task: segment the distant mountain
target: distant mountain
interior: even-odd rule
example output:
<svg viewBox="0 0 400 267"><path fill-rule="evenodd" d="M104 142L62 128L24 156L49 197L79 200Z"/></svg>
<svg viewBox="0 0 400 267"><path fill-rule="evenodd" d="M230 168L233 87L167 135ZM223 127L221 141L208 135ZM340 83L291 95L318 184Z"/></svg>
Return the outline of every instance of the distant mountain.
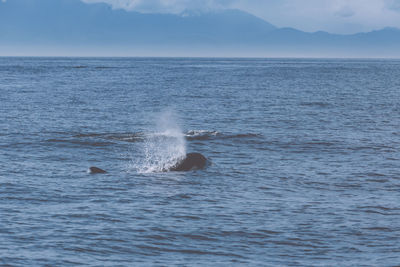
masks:
<svg viewBox="0 0 400 267"><path fill-rule="evenodd" d="M400 30L395 28L386 28L381 30L350 35L341 35L324 32L309 33L290 28L278 28L265 21L250 14L237 10L224 10L207 13L188 11L179 15L165 14L146 14L118 9L112 9L109 5L101 3L93 4L87 4L77 0L8 0L4 2L0 1L0 55L2 47L9 46L45 46L49 47L66 46L75 47L84 46L109 47L113 46L124 47L143 47L150 46L162 49L168 49L172 47L195 51L203 47L206 51L231 51L231 54L250 55L256 54L281 55L322 55L400 56Z"/></svg>
<svg viewBox="0 0 400 267"><path fill-rule="evenodd" d="M132 44L143 44L157 42L172 44L189 43L225 43L240 42L249 43L256 42L270 31L276 29L274 26L250 14L236 10L231 10L209 13L185 13L181 15L161 14L143 14L136 12L128 12L124 10L114 10L108 5L100 3L96 4L86 4L78 0L9 0L0 4L0 42L22 42L53 43L64 42L74 44L103 42L109 44L119 44L125 42Z"/></svg>

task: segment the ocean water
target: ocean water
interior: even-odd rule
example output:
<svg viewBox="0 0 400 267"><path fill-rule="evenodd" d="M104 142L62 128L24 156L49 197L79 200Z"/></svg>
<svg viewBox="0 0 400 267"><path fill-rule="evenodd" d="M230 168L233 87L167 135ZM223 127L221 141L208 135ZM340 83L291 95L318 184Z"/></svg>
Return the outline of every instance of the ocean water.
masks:
<svg viewBox="0 0 400 267"><path fill-rule="evenodd" d="M400 60L267 59L145 58L0 58L0 265L25 266L176 266L278 266L304 266L397 265L400 261ZM181 173L160 171L187 152L201 152L211 163L206 169ZM95 175L86 172L91 165L107 170L107 174Z"/></svg>

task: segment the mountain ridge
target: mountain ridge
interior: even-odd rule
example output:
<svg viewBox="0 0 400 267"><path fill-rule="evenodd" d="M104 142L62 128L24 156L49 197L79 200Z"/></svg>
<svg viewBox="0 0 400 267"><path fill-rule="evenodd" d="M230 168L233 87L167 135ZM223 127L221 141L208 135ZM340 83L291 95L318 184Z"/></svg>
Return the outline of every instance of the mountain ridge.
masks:
<svg viewBox="0 0 400 267"><path fill-rule="evenodd" d="M121 9L115 9L104 3L94 3L88 4L78 0L9 0L0 4L0 46L22 46L27 45L42 46L97 46L142 47L151 46L155 48L163 49L184 47L186 49L219 49L223 51L225 47L229 47L232 51L239 50L253 49L259 51L290 53L296 52L305 54L317 52L319 53L350 50L356 52L385 54L392 53L400 57L400 52L396 48L400 42L400 29L389 27L369 32L350 34L334 34L322 31L306 32L289 27L279 28L262 19L243 11L231 9L208 12L199 12L185 11L178 15L170 14L147 14Z"/></svg>

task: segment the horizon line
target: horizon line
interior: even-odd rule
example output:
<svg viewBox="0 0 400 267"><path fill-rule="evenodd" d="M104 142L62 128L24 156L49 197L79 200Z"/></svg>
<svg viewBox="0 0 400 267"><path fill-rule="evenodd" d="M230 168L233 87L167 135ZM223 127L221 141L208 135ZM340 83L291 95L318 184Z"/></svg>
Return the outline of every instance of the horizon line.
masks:
<svg viewBox="0 0 400 267"><path fill-rule="evenodd" d="M325 59L352 60L356 60L354 59L363 60L400 60L400 56L398 57L384 57L380 56L374 57L358 57L356 56L352 57L344 56L343 57L337 56L326 56L322 57L316 56L153 56L149 55L143 56L113 56L109 55L105 56L89 55L1 55L0 53L0 58L55 58L53 59L63 58L91 59L99 58L102 59L154 59L160 58L169 59Z"/></svg>

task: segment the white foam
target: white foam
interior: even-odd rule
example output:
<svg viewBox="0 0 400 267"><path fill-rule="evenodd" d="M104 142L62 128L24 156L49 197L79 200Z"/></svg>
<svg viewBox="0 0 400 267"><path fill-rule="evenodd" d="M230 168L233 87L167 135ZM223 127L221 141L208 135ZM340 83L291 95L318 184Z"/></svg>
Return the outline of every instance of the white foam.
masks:
<svg viewBox="0 0 400 267"><path fill-rule="evenodd" d="M173 111L169 110L159 114L156 124L156 131L153 132L146 135L141 152L141 156L134 165L137 172L142 173L162 172L172 167L179 161L185 157L186 153L186 143L185 136L180 128L176 114Z"/></svg>
<svg viewBox="0 0 400 267"><path fill-rule="evenodd" d="M217 131L201 130L189 130L186 134L186 136L190 137L205 136L218 136L216 135L221 134Z"/></svg>

